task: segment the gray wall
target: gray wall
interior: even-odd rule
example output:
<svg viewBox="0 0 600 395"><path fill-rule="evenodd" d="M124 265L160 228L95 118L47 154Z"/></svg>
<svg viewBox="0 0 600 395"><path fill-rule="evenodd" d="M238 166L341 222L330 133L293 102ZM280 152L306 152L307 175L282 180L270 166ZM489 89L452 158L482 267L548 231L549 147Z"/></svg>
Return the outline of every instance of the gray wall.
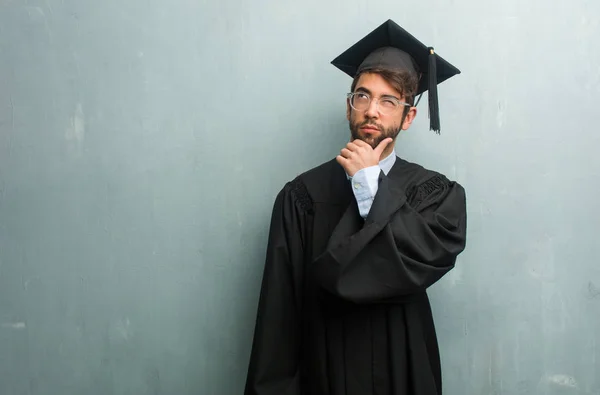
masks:
<svg viewBox="0 0 600 395"><path fill-rule="evenodd" d="M398 154L458 179L468 190L469 243L455 270L430 290L441 344L446 394L600 394L600 272L597 237L600 164L597 127L600 97L600 3L591 0L523 1L306 1L289 6L280 1L0 0L0 395L75 394L241 394L250 346L273 197L287 179L334 156L348 137L343 100L351 81L328 62L387 18L392 18L459 67L464 73L440 85L442 136L427 132L427 111L424 105L413 128L398 140Z"/></svg>

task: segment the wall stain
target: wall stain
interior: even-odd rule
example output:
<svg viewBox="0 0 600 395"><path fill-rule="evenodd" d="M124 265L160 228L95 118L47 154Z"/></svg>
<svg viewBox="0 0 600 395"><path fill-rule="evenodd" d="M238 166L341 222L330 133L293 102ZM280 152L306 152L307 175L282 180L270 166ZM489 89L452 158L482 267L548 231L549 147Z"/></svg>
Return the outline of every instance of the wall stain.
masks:
<svg viewBox="0 0 600 395"><path fill-rule="evenodd" d="M594 283L590 281L588 284L588 291L587 295L588 299L595 299L600 297L600 290Z"/></svg>

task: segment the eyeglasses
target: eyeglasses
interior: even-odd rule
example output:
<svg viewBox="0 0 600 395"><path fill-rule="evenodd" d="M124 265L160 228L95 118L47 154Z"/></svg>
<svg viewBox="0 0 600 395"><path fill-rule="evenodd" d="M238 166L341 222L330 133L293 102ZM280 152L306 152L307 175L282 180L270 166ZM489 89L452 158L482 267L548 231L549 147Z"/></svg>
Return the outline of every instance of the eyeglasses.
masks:
<svg viewBox="0 0 600 395"><path fill-rule="evenodd" d="M410 104L401 101L396 98L389 96L385 96L374 100L377 100L377 109L381 114L388 115L393 113L401 107L411 106ZM359 111L364 111L368 109L373 99L366 92L356 92L352 93L348 93L347 95L350 104L353 109Z"/></svg>

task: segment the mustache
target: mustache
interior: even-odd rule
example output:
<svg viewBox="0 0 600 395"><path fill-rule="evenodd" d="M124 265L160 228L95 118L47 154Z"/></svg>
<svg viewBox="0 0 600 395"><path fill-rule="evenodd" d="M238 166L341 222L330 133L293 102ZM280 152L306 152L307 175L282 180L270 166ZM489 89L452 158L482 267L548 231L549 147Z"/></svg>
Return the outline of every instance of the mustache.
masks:
<svg viewBox="0 0 600 395"><path fill-rule="evenodd" d="M375 123L368 120L365 121L359 125L359 128L361 128L365 126L369 126L377 128L380 132L381 131L383 130L382 126L379 125Z"/></svg>

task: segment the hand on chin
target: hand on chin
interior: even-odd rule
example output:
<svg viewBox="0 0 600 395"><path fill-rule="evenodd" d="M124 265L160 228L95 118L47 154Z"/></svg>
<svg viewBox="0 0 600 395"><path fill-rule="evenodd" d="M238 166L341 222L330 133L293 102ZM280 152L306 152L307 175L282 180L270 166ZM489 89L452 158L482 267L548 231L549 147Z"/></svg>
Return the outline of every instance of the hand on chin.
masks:
<svg viewBox="0 0 600 395"><path fill-rule="evenodd" d="M372 146L372 148L375 148L376 144L378 141L378 135L376 134L366 134L361 132L359 136L359 139ZM374 145L375 143L375 147Z"/></svg>

